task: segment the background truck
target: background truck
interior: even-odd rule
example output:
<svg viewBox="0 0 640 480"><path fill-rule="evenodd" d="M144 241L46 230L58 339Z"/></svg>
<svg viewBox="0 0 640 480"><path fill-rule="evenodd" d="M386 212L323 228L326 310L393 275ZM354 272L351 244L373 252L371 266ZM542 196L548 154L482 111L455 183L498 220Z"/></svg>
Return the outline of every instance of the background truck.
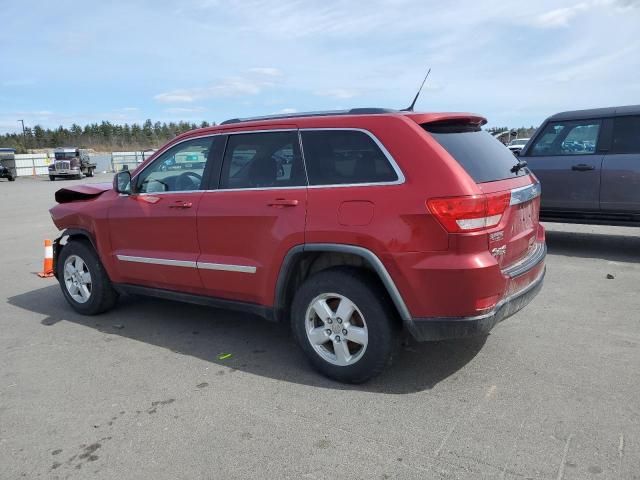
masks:
<svg viewBox="0 0 640 480"><path fill-rule="evenodd" d="M63 177L81 179L83 174L89 177L93 177L96 164L91 162L88 154L84 151L74 147L69 148L56 148L54 151L54 162L49 165L49 177L52 182L58 177Z"/></svg>
<svg viewBox="0 0 640 480"><path fill-rule="evenodd" d="M15 154L15 150L11 148L0 148L0 178L6 178L10 181L14 181L16 177Z"/></svg>

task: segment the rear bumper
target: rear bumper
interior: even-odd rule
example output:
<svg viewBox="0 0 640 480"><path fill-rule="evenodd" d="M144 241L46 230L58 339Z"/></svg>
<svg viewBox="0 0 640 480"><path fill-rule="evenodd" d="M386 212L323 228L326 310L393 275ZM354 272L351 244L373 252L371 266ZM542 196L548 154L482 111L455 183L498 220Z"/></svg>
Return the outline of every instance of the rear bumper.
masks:
<svg viewBox="0 0 640 480"><path fill-rule="evenodd" d="M491 312L473 317L450 317L414 318L408 323L408 328L413 337L418 341L433 341L464 338L478 336L486 334L498 323L516 313L533 300L542 287L546 271L543 261L545 256L541 256L538 263L528 272L521 277L525 277L534 270L538 270L537 277L524 288L510 295L497 304ZM519 279L515 276L514 280Z"/></svg>

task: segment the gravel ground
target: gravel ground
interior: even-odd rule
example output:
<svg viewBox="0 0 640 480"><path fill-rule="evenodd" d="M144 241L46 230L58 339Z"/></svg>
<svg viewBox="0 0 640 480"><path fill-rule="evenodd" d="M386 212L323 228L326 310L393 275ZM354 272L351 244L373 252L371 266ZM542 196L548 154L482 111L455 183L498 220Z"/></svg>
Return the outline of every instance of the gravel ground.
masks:
<svg viewBox="0 0 640 480"><path fill-rule="evenodd" d="M97 317L78 316L68 307L54 279L39 279L34 273L41 269L43 239L57 236L47 210L53 205L53 192L62 185L75 183L22 178L11 184L0 180L0 425L0 479L38 478L201 479L270 478L399 479L640 479L640 240L639 229L548 224L548 271L544 289L529 307L496 327L488 337L471 341L407 345L391 367L380 377L363 386L345 386L326 379L311 371L285 328L248 315L152 299L124 298L113 312ZM80 182L112 180L107 174ZM232 353L229 359L217 360L220 353Z"/></svg>

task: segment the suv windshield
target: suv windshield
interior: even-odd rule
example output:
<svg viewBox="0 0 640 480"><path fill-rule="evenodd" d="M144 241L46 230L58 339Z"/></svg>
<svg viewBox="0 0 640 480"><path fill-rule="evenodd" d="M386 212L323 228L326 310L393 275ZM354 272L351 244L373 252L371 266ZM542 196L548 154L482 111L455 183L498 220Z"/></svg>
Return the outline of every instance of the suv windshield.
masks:
<svg viewBox="0 0 640 480"><path fill-rule="evenodd" d="M432 124L426 124L422 127L430 133L435 140L456 160L477 183L482 183L512 178L525 175L529 173L526 168L519 169L515 174L512 170L517 161L512 152L488 133L471 127L459 126L455 127Z"/></svg>

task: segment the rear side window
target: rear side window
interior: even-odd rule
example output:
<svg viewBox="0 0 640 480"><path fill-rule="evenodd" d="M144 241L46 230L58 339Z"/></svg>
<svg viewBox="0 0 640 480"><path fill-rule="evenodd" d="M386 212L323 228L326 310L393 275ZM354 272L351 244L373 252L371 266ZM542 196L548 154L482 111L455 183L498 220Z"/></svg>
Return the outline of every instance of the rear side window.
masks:
<svg viewBox="0 0 640 480"><path fill-rule="evenodd" d="M466 171L476 183L482 183L506 179L524 175L529 171L524 167L514 174L511 170L518 161L516 157L501 143L487 132L473 129L463 129L459 132L454 129L441 129L437 127L431 128L428 124L423 126L433 137Z"/></svg>
<svg viewBox="0 0 640 480"><path fill-rule="evenodd" d="M221 189L266 188L301 186L306 185L305 173L301 158L297 131L283 131L280 132L236 134L230 135L225 153L220 185Z"/></svg>
<svg viewBox="0 0 640 480"><path fill-rule="evenodd" d="M398 180L398 176L386 155L371 137L364 132L352 130L315 130L301 132L304 153L308 176L310 185L331 185L393 182Z"/></svg>
<svg viewBox="0 0 640 480"><path fill-rule="evenodd" d="M612 153L619 154L627 154L640 153L640 116L626 116L624 117L616 117L614 120L613 144Z"/></svg>
<svg viewBox="0 0 640 480"><path fill-rule="evenodd" d="M545 126L542 134L538 136L529 151L529 155L534 156L586 155L587 154L595 154L601 125L601 120L584 120L580 121L572 121L550 122Z"/></svg>

